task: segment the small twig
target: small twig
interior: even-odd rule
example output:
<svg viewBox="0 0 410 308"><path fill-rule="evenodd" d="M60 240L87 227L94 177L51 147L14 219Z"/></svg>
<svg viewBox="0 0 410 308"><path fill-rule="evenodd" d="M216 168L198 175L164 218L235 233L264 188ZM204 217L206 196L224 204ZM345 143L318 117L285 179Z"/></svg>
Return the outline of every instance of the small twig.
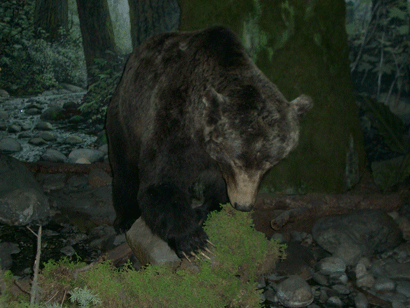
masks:
<svg viewBox="0 0 410 308"><path fill-rule="evenodd" d="M19 289L20 290L25 293L29 295L30 295L30 292L24 289L23 286L20 285L17 280L14 280L14 283Z"/></svg>
<svg viewBox="0 0 410 308"><path fill-rule="evenodd" d="M83 272L90 270L95 263L95 262L91 263L90 264L83 267L75 270L73 275L75 280L77 280L78 277L78 273Z"/></svg>
<svg viewBox="0 0 410 308"><path fill-rule="evenodd" d="M30 304L32 304L36 303L37 292L38 286L37 282L38 278L39 269L41 252L41 241L42 231L42 227L40 224L39 229L37 236L37 251L36 258L34 264L34 274L32 283L30 300ZM33 232L30 228L28 229Z"/></svg>

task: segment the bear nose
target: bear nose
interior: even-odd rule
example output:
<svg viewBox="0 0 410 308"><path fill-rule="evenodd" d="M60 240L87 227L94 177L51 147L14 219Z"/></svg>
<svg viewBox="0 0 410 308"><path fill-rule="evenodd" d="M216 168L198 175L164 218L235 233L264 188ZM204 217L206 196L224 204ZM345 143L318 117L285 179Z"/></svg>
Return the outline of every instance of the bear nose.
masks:
<svg viewBox="0 0 410 308"><path fill-rule="evenodd" d="M235 209L240 211L247 212L251 211L253 209L253 205L251 204L241 204L235 203L234 206Z"/></svg>

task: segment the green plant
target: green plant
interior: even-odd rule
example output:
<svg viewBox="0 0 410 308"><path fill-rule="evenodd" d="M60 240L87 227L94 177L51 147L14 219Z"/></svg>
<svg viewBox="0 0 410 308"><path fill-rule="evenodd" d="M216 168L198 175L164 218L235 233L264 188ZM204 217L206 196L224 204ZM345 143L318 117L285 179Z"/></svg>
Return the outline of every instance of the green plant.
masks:
<svg viewBox="0 0 410 308"><path fill-rule="evenodd" d="M410 11L405 0L390 1L386 2L381 0L377 1L364 0L357 1L352 10L356 12L357 17L350 20L346 25L346 30L348 34L350 49L351 71L353 77L358 88L367 95L374 97L379 101L383 92L383 103L387 104L391 104L398 101L401 94L410 92L410 33L409 29L410 25ZM393 103L390 99L395 92L396 98Z"/></svg>
<svg viewBox="0 0 410 308"><path fill-rule="evenodd" d="M80 307L84 307L88 308L92 305L96 305L101 303L102 302L100 298L99 299L98 294L95 294L85 286L84 288L76 288L68 293L71 295L70 300L73 303L79 303Z"/></svg>
<svg viewBox="0 0 410 308"><path fill-rule="evenodd" d="M121 77L123 65L125 61L124 58L111 53L110 60L94 58L94 64L90 71L92 81L88 88L88 92L81 105L79 108L92 122L102 122L105 120L105 116L108 105L111 98Z"/></svg>
<svg viewBox="0 0 410 308"><path fill-rule="evenodd" d="M42 303L54 307L73 307L75 302L85 307L95 304L99 307L128 307L260 307L260 290L256 290L256 280L259 276L272 271L277 260L284 257L285 246L266 239L264 235L254 229L250 213L238 212L228 204L223 206L220 212L211 214L208 218L205 227L210 239L216 246L212 248L214 255L210 260L200 257L192 258L191 262L184 260L179 268L173 269L169 267L149 266L136 272L129 263L121 269L114 268L109 261L99 262L90 266L73 262L66 257L57 262L51 261L44 264L44 268L39 278L39 283L42 290ZM28 307L27 300L7 297L2 294L0 299L6 306L19 308ZM70 303L65 300L67 292L71 294ZM13 283L8 277L6 282L9 287Z"/></svg>
<svg viewBox="0 0 410 308"><path fill-rule="evenodd" d="M394 115L386 105L377 102L368 97L364 101L361 105L362 109L366 112L365 116L373 127L377 129L378 133L382 136L384 141L391 151L396 153L397 157L389 160L378 162L373 162L371 165L374 181L384 190L388 189L404 180L410 176L410 140L406 136L406 131L402 121L398 116Z"/></svg>
<svg viewBox="0 0 410 308"><path fill-rule="evenodd" d="M61 37L60 41L51 43L46 41L47 36L43 30L34 28L33 14L35 1L20 1L14 0L0 2L0 15L3 19L0 23L0 87L16 95L32 94L41 92L52 87L58 87L59 82L67 82L81 86L85 85L84 57L79 43L73 32L65 31L61 30Z"/></svg>

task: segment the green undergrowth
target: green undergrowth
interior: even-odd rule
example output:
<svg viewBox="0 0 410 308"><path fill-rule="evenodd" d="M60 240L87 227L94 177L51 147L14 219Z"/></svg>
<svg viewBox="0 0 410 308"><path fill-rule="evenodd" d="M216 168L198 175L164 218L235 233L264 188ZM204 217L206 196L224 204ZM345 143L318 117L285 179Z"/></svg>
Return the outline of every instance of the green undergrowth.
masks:
<svg viewBox="0 0 410 308"><path fill-rule="evenodd" d="M194 258L189 262L185 259L177 269L150 265L139 271L134 270L129 263L120 269L114 268L108 260L94 264L89 270L78 271L79 267L84 269L85 263L76 263L64 258L57 262L53 261L46 262L39 278L39 284L42 290L41 303L35 306L28 306L28 295L13 295L10 289L13 278L6 272L6 290L0 298L0 303L12 308L35 307L156 307L260 307L260 290L256 290L256 281L261 275L272 272L277 261L285 256L284 252L285 246L269 240L261 233L254 229L250 213L236 211L229 205L223 205L221 211L210 214L205 224L205 228L210 240L215 246L209 246L215 256L207 253L212 259Z"/></svg>

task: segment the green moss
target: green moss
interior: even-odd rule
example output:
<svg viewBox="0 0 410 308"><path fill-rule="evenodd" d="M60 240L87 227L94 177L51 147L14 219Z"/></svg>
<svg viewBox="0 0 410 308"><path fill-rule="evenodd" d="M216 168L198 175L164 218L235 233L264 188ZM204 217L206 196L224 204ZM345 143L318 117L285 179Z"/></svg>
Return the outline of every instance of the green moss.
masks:
<svg viewBox="0 0 410 308"><path fill-rule="evenodd" d="M362 173L365 165L365 156L363 139L359 124L358 111L353 95L353 86L349 68L347 37L345 31L345 5L343 0L315 0L307 1L285 0L240 0L234 1L194 0L180 0L181 12L181 30L190 30L203 28L216 24L228 26L244 40L245 45L251 42L256 46L247 47L258 66L272 82L276 85L289 101L304 93L313 97L314 107L302 120L299 145L290 155L271 170L265 177L260 187L266 191L299 193L306 192L341 192L350 188L351 181L346 179L346 169L349 162L347 158L348 153L355 153L359 166L355 170ZM359 178L360 174L355 174L354 178Z"/></svg>

